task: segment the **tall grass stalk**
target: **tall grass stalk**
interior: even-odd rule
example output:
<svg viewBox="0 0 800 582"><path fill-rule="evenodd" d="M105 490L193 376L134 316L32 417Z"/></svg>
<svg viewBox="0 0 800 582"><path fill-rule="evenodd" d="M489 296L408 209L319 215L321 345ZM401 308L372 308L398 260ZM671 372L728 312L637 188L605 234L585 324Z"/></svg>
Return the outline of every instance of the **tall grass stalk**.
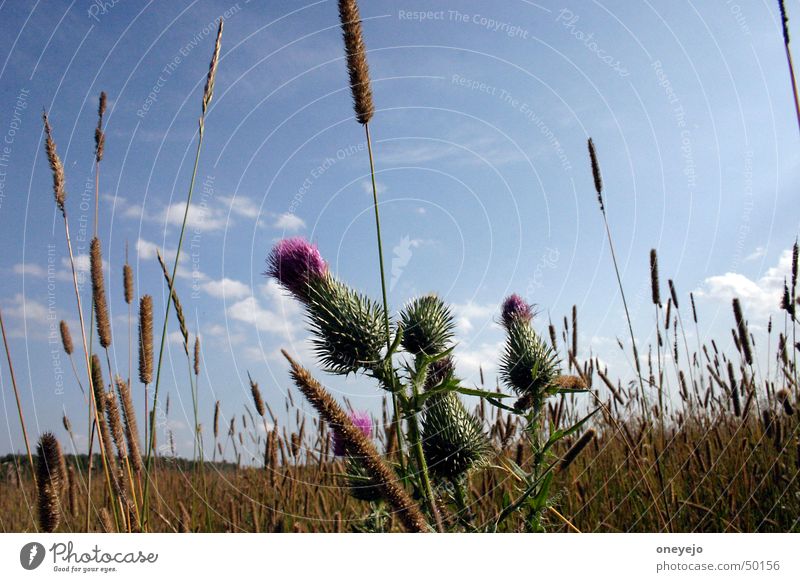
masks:
<svg viewBox="0 0 800 582"><path fill-rule="evenodd" d="M36 474L30 447L26 425L16 380L11 356L7 340L6 332L2 315L2 311L0 308L0 330L2 330L2 336L4 347L6 353L10 376L19 418L21 428L30 470L34 485L36 484Z"/></svg>
<svg viewBox="0 0 800 582"><path fill-rule="evenodd" d="M588 138L588 148L595 187L611 253L613 265L621 296L631 339L634 363L637 374L642 400L642 405L644 416L649 420L651 416L647 398L644 388L638 351L629 311L622 283L615 251L605 208L602 192L602 179L594 145L592 139Z"/></svg>
<svg viewBox="0 0 800 582"><path fill-rule="evenodd" d="M784 0L778 0L781 18L785 52L792 88L795 107L795 111L798 124L798 128L800 131L800 101L798 97L798 91L792 56L790 48L790 37L788 27L788 16L785 7Z"/></svg>
<svg viewBox="0 0 800 582"><path fill-rule="evenodd" d="M374 158L369 123L374 114L374 105L372 97L371 83L358 5L356 0L339 0L339 12L346 54L347 64L356 120L364 126L368 153L375 222L382 299L384 311L387 354L391 347L389 312L387 295L379 207ZM401 468L401 474L405 477L404 441L402 431L399 425L401 418L398 396L393 392L392 401L398 448L398 457Z"/></svg>
<svg viewBox="0 0 800 582"><path fill-rule="evenodd" d="M65 240L69 257L73 288L75 294L80 326L82 343L87 374L90 383L93 383L89 347L87 340L86 330L74 256L71 240L68 216L65 204L66 195L63 165L56 151L56 144L52 137L52 132L47 113L43 111L43 122L46 138L45 147L53 177L53 186L56 205L60 212L64 223ZM111 477L108 465L107 452L101 440L99 442L100 452L108 492L110 499L115 500L115 495L111 482ZM95 395L95 390L91 389L91 393L89 414L95 426L99 426L98 404ZM87 493L87 532L88 530L88 515L92 497ZM91 476L91 448L92 438L89 451L90 465L89 476Z"/></svg>
<svg viewBox="0 0 800 582"><path fill-rule="evenodd" d="M153 411L157 410L161 373L168 326L168 320L175 280L179 264L181 250L183 241L195 183L203 140L205 119L209 105L213 96L213 91L221 44L221 38L223 30L223 20L220 18L214 50L209 68L203 99L201 114L198 123L198 141L194 163L178 242L171 280L168 291L161 337L154 389L153 402ZM148 503L150 487L150 474L152 459L153 442L155 435L155 422L151 422L149 439L146 458L146 472L145 487L143 497L143 508L144 514L143 525L147 525L148 513Z"/></svg>

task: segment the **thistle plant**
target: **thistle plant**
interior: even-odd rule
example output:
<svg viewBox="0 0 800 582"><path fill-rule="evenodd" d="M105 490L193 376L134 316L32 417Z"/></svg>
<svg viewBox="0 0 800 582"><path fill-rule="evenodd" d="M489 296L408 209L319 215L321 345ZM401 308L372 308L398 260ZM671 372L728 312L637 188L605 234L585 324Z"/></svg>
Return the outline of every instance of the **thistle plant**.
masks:
<svg viewBox="0 0 800 582"><path fill-rule="evenodd" d="M473 530L464 483L469 473L491 465L496 455L485 432L483 423L467 409L459 394L472 395L522 418L533 453L531 466L526 470L515 464L504 466L526 484L516 502L508 503L498 523L515 510L527 507L530 530L542 528L538 516L548 506L547 493L555 462L545 468L548 452L556 442L579 428L589 417L565 431L551 429L545 440L541 424L545 399L551 395L585 391L581 378L560 375L559 361L554 351L533 328L534 308L518 295L510 295L501 306L501 321L507 336L500 364L500 378L519 397L514 408L501 403L503 398L513 396L466 387L457 376L454 355L455 320L447 304L433 293L410 300L398 315L392 337L386 338L383 322L386 315L379 304L347 286L333 275L317 246L297 237L279 241L268 254L266 275L273 278L304 306L316 357L323 370L333 374L362 374L373 378L397 400L402 434L409 444L409 451L398 451L398 474L403 484L412 488L413 495L422 501L428 526L441 530L446 527L439 504L452 505L451 522L462 528ZM333 454L344 457L348 490L356 499L380 504L382 489L334 426ZM348 420L364 437L371 437L373 423L367 415L353 413Z"/></svg>

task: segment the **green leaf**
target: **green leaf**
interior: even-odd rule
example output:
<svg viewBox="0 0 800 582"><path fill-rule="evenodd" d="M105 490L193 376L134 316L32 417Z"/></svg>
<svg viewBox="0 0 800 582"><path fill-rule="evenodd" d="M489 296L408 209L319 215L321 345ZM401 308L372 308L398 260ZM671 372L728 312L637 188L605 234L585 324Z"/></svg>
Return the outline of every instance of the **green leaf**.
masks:
<svg viewBox="0 0 800 582"><path fill-rule="evenodd" d="M492 399L512 398L513 395L504 394L492 391L488 391L477 389L467 388L459 386L456 391L462 394L481 397L483 398Z"/></svg>
<svg viewBox="0 0 800 582"><path fill-rule="evenodd" d="M554 476L554 472L548 472L544 479L537 495L533 498L532 503L533 508L536 510L542 509L547 504L549 489Z"/></svg>
<svg viewBox="0 0 800 582"><path fill-rule="evenodd" d="M551 434L547 442L544 446L542 452L545 452L560 440L565 437L575 432L579 429L602 408L598 407L581 420L571 427L564 430L558 430L552 433Z"/></svg>

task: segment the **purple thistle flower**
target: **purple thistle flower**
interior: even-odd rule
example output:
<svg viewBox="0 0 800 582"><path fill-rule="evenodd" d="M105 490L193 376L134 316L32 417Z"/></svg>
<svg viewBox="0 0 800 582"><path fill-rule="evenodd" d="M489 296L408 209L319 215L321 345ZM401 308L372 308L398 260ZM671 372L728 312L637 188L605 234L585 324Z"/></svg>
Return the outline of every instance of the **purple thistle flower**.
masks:
<svg viewBox="0 0 800 582"><path fill-rule="evenodd" d="M328 272L328 266L319 252L317 246L300 237L295 237L280 240L273 248L267 259L268 267L266 275L273 277L284 287L297 297L303 300L307 295L307 287L313 279L324 277Z"/></svg>
<svg viewBox="0 0 800 582"><path fill-rule="evenodd" d="M372 433L373 425L371 415L367 412L352 411L350 414L350 418L354 425L368 438L372 438ZM333 444L334 455L340 457L345 456L345 442L334 429L332 438Z"/></svg>
<svg viewBox="0 0 800 582"><path fill-rule="evenodd" d="M503 301L502 312L502 322L507 327L511 325L515 320L519 320L530 321L533 316L532 308L523 298L516 294L512 294Z"/></svg>

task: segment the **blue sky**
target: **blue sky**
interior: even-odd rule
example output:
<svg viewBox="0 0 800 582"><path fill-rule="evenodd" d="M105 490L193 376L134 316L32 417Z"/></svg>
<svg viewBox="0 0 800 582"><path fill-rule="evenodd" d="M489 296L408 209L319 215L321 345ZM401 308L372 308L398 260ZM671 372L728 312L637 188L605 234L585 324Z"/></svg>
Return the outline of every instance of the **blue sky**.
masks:
<svg viewBox="0 0 800 582"><path fill-rule="evenodd" d="M396 308L415 295L436 290L452 304L459 322L458 373L475 382L480 364L493 384L501 335L496 322L502 297L515 290L539 306L541 330L579 306L581 358L598 355L618 377L630 378L630 367L615 344L627 331L587 160L586 138L593 136L602 167L608 213L638 339L644 347L654 338L648 274L648 249L658 248L662 280L675 279L686 318L689 290L697 295L702 336L730 337L730 297L739 295L757 335L776 305L798 224L794 186L798 177L798 133L775 3L601 2L368 2L361 6L377 111L372 124L392 307ZM178 285L192 332L202 336L204 367L200 385L201 420L207 428L217 398L226 419L250 405L246 371L253 373L272 408L280 411L290 382L278 350L284 346L312 366L300 309L261 275L267 250L281 236L302 235L315 241L340 278L378 298L379 282L363 129L353 119L335 2L118 2L3 2L0 7L4 44L0 51L0 184L0 298L30 431L61 430L62 409L73 419L80 446L85 440L84 404L59 345L48 340L50 324L66 318L77 338L79 328L42 140L40 110L48 109L67 174L68 207L78 255L87 254L94 193L93 139L98 93L109 92L105 154L100 176L100 219L115 337L111 362L124 375L128 374L127 313L120 288L126 245L136 275L137 295L154 294L157 313L163 312L164 291L154 249L173 257L195 148L197 119L218 16L227 14L222 51ZM181 454L191 453L189 393L181 344L171 341L164 393L171 397L170 426ZM23 450L7 368L3 360L0 451ZM329 378L327 382L339 397L377 412L382 394L365 379ZM788 2L789 13L800 15L800 3Z"/></svg>

